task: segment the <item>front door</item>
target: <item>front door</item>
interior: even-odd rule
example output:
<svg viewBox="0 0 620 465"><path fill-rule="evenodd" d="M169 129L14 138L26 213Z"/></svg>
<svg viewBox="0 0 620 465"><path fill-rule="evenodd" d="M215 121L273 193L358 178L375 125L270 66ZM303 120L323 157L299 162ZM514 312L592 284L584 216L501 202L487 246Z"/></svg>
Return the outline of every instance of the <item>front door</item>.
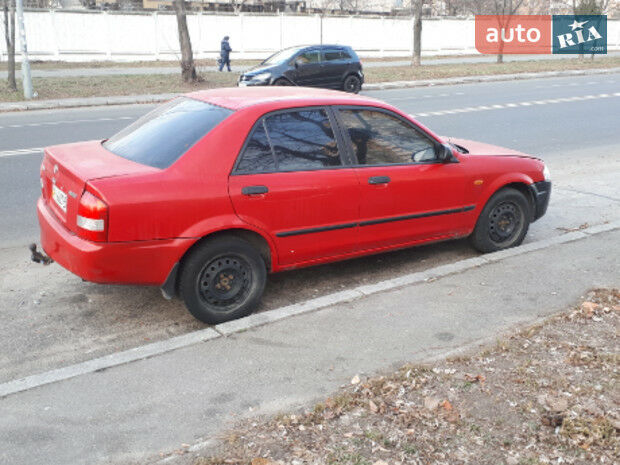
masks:
<svg viewBox="0 0 620 465"><path fill-rule="evenodd" d="M471 210L470 206L464 205L465 181L461 163L443 163L436 159L435 150L437 142L411 122L391 112L377 109L343 109L338 110L339 118L343 125L348 141L357 161L357 169L360 185L360 213L359 246L361 250L406 244L428 239L448 238L460 235L465 229L465 212Z"/></svg>
<svg viewBox="0 0 620 465"><path fill-rule="evenodd" d="M294 58L294 64L296 69L294 82L300 86L314 87L321 86L325 81L323 66L321 59L320 52L318 49L303 52Z"/></svg>
<svg viewBox="0 0 620 465"><path fill-rule="evenodd" d="M277 247L279 264L284 267L349 253L355 249L359 203L359 182L354 168L344 166L330 115L325 109L315 107L273 113L262 118L256 123L229 179L229 193L238 217L271 235Z"/></svg>

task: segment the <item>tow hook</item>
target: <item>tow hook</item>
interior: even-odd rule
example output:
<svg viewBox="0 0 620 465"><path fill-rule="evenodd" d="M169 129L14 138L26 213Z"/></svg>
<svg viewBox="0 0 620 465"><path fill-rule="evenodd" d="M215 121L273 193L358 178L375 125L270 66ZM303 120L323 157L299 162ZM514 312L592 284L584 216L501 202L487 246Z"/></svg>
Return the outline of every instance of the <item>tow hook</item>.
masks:
<svg viewBox="0 0 620 465"><path fill-rule="evenodd" d="M29 249L31 252L31 260L36 263L41 263L44 265L48 265L54 262L54 260L50 257L38 251L37 248L36 244L33 243L29 245Z"/></svg>

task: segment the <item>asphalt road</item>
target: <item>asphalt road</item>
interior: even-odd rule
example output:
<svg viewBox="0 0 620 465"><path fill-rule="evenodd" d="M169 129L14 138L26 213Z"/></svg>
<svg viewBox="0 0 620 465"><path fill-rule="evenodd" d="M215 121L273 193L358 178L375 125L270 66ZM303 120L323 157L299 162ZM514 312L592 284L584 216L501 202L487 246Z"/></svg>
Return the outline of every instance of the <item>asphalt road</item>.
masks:
<svg viewBox="0 0 620 465"><path fill-rule="evenodd" d="M154 106L150 105L128 106L0 114L0 314L4 322L0 327L0 382L129 348L204 327L189 315L180 301L165 302L156 288L107 286L85 283L59 266L42 267L29 263L26 245L39 239L34 205L39 193L38 173L41 156L40 150L26 151L42 146L85 139L106 138ZM421 121L440 134L483 141L513 148L542 157L550 167L554 183L551 205L546 216L532 225L525 242L548 238L584 224L594 225L619 218L620 135L618 131L620 74L615 74L370 92L419 117ZM376 282L476 255L466 240L449 242L312 268L271 275L259 311L268 310L352 287L359 284Z"/></svg>
<svg viewBox="0 0 620 465"><path fill-rule="evenodd" d="M372 96L383 99L412 114L466 109L474 107L535 102L544 99L580 97L594 97L587 100L490 109L439 115L419 116L419 120L439 134L484 141L539 155L553 167L562 167L564 152L587 149L591 156L602 155L595 149L619 144L618 127L620 116L620 97L612 95L620 91L620 73L614 74L447 86L367 92ZM0 234L0 248L24 244L37 238L38 232L33 207L39 192L38 169L41 158L40 151L17 154L13 151L81 140L106 138L152 108L153 104L113 107L102 107L0 114L0 184L2 191L0 214L3 224ZM602 93L612 96L599 98Z"/></svg>

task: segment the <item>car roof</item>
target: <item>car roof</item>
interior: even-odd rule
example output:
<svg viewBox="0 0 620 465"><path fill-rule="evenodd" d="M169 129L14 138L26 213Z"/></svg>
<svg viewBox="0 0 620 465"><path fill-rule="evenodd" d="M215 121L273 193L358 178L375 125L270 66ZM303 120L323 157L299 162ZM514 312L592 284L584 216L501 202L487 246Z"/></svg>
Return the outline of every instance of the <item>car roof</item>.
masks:
<svg viewBox="0 0 620 465"><path fill-rule="evenodd" d="M258 86L252 87L221 88L194 92L185 95L188 97L233 110L238 110L256 105L268 106L272 110L294 107L318 105L364 105L388 107L385 103L369 97L332 90L301 87L277 86Z"/></svg>

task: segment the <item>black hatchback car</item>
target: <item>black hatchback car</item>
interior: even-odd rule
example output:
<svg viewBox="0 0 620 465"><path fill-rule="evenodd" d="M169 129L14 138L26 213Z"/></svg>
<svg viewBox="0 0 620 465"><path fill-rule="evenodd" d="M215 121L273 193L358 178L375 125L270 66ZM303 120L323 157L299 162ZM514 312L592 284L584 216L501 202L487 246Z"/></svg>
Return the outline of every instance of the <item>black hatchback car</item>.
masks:
<svg viewBox="0 0 620 465"><path fill-rule="evenodd" d="M319 87L342 90L355 93L359 92L364 81L361 62L351 47L335 45L317 45L313 46L294 47L281 50L268 58L259 65L241 74L238 82L238 86L256 86L273 85Z"/></svg>

